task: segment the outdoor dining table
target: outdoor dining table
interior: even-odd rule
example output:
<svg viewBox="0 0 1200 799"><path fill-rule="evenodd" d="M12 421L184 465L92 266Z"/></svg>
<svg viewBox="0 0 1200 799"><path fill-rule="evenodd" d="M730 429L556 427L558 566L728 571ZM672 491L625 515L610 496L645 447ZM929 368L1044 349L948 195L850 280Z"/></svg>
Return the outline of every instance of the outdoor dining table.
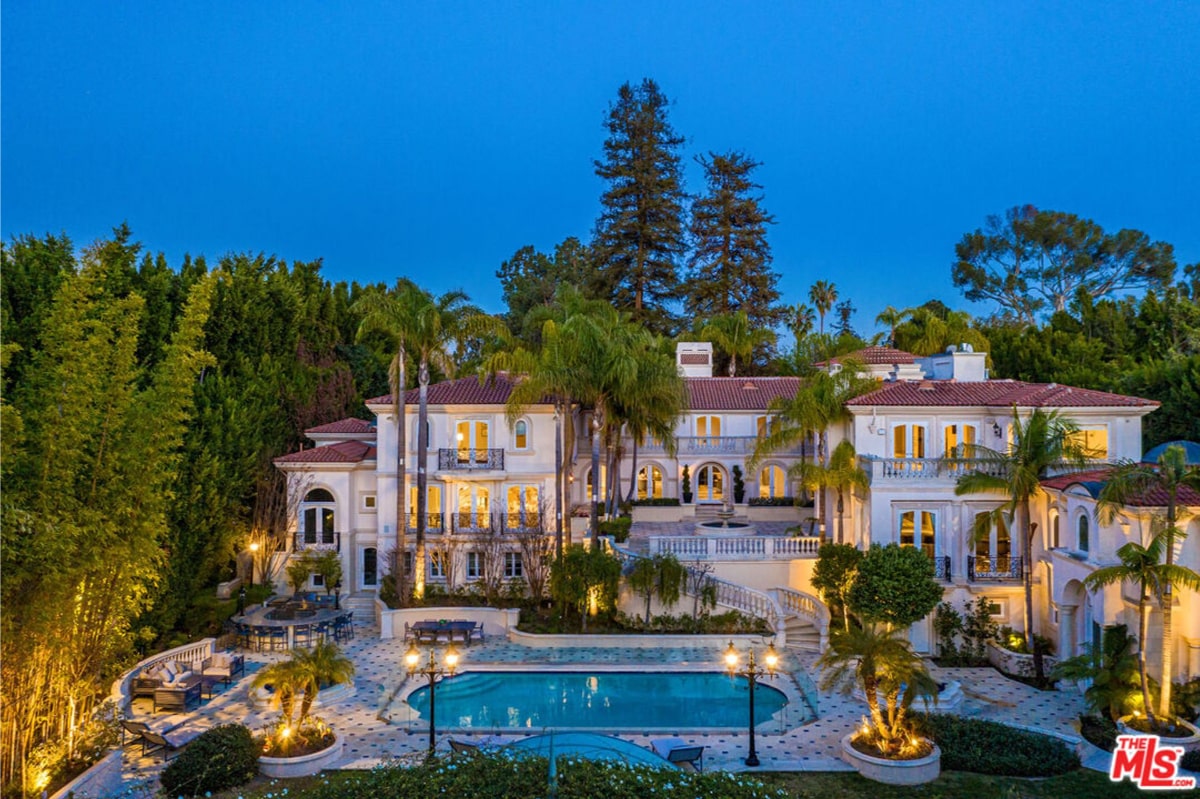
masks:
<svg viewBox="0 0 1200 799"><path fill-rule="evenodd" d="M450 641L461 640L469 646L475 626L474 622L462 620L447 621L443 620L426 620L415 622L412 626L412 630L418 641L423 643L427 642L432 643L438 640L439 635L445 635Z"/></svg>

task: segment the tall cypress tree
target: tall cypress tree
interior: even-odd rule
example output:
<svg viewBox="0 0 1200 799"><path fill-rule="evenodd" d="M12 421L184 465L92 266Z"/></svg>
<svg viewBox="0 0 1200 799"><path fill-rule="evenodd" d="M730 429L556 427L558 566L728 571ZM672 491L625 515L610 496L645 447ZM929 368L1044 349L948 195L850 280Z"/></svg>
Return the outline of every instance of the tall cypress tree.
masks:
<svg viewBox="0 0 1200 799"><path fill-rule="evenodd" d="M653 80L644 79L639 86L621 85L616 102L610 108L606 125L609 135L604 144L604 158L595 162L596 172L607 183L593 243L596 260L596 295L611 300L618 309L629 311L635 321L658 333L672 333L678 322L669 304L680 298L679 260L685 251L682 171L678 149L685 141L671 128L666 115L668 100Z"/></svg>
<svg viewBox="0 0 1200 799"><path fill-rule="evenodd" d="M690 230L694 243L694 250L689 263L690 271L686 302L687 311L695 317L708 318L743 310L756 328L770 327L782 322L785 309L778 304L780 295L776 287L779 275L771 269L772 255L766 236L766 226L774 223L774 218L760 207L761 197L754 193L762 187L751 180L751 173L760 164L742 153L734 151L726 154L710 153L708 158L696 158L706 171L707 193L693 202Z"/></svg>

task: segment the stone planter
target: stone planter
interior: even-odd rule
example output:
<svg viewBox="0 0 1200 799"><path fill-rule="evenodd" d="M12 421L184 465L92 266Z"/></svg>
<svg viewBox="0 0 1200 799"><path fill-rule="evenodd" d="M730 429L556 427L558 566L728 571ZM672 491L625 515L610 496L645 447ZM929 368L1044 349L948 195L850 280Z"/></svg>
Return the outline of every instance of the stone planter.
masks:
<svg viewBox="0 0 1200 799"><path fill-rule="evenodd" d="M344 736L335 731L335 739L332 745L321 751L297 757L259 757L259 770L262 775L272 778L291 778L314 775L330 767L343 755Z"/></svg>
<svg viewBox="0 0 1200 799"><path fill-rule="evenodd" d="M854 748L851 743L854 733L849 733L841 739L842 759L851 765L864 777L880 783L892 785L917 785L934 781L940 774L940 749L931 742L932 752L927 757L911 760L892 760L865 755Z"/></svg>
<svg viewBox="0 0 1200 799"><path fill-rule="evenodd" d="M989 642L986 648L988 662L1002 672L1019 676L1032 678L1036 674L1032 655L1013 652ZM1059 660L1053 655L1043 655L1044 672L1048 675Z"/></svg>
<svg viewBox="0 0 1200 799"><path fill-rule="evenodd" d="M1183 727L1191 732L1191 736L1179 738L1160 736L1160 744L1181 747L1186 751L1194 751L1200 749L1200 728L1182 719L1176 718L1175 725ZM1127 735L1151 735L1129 727L1128 722L1134 717L1130 716L1124 716L1117 720L1116 724L1120 734Z"/></svg>

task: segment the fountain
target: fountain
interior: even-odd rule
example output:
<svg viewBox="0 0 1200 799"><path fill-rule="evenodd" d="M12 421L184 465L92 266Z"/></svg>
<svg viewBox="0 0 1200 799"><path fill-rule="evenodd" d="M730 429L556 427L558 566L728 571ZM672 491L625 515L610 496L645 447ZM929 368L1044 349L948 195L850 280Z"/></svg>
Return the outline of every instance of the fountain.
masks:
<svg viewBox="0 0 1200 799"><path fill-rule="evenodd" d="M725 503L716 513L718 520L714 521L709 520L698 522L695 526L695 533L700 534L721 534L752 535L757 532L756 526L748 522L732 521L735 512L731 504Z"/></svg>

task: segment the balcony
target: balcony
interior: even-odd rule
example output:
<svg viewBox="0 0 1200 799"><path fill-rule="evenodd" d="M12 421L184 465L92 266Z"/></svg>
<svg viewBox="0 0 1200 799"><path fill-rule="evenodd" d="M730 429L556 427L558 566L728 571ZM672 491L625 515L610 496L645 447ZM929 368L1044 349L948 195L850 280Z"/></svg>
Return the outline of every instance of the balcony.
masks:
<svg viewBox="0 0 1200 799"><path fill-rule="evenodd" d="M939 459L935 458L882 458L864 455L860 457L861 466L868 474L872 483L884 480L923 481L942 480L952 482L965 474L980 472L997 476L1004 476L1005 470L1002 465L990 460L962 458Z"/></svg>
<svg viewBox="0 0 1200 799"><path fill-rule="evenodd" d="M814 537L753 536L650 536L649 543L651 555L670 554L681 560L786 560L816 558L821 539Z"/></svg>
<svg viewBox="0 0 1200 799"><path fill-rule="evenodd" d="M760 438L754 436L676 436L677 453L679 457L702 455L748 455L753 453ZM656 441L648 441L638 447L640 453L652 454L665 452L664 443ZM778 451L777 454L800 456L804 450L799 444L794 447ZM631 452L633 445L632 440L626 440L624 445L627 452Z"/></svg>
<svg viewBox="0 0 1200 799"><path fill-rule="evenodd" d="M503 471L505 467L504 460L504 450L499 448L477 449L444 448L438 450L438 470L443 471Z"/></svg>
<svg viewBox="0 0 1200 799"><path fill-rule="evenodd" d="M931 558L934 568L934 575L936 579L948 582L952 582L951 558L948 556L939 556Z"/></svg>
<svg viewBox="0 0 1200 799"><path fill-rule="evenodd" d="M435 534L445 532L445 514L438 512L426 513L425 518L426 522L425 526L426 532ZM408 513L407 530L410 532L415 532L417 528L417 523L418 517L416 513Z"/></svg>
<svg viewBox="0 0 1200 799"><path fill-rule="evenodd" d="M971 582L1007 582L1020 581L1022 577L1022 559L1017 557L984 558L969 556L967 560L967 579Z"/></svg>
<svg viewBox="0 0 1200 799"><path fill-rule="evenodd" d="M294 534L293 551L310 550L331 550L340 552L340 532L328 531L299 531Z"/></svg>

